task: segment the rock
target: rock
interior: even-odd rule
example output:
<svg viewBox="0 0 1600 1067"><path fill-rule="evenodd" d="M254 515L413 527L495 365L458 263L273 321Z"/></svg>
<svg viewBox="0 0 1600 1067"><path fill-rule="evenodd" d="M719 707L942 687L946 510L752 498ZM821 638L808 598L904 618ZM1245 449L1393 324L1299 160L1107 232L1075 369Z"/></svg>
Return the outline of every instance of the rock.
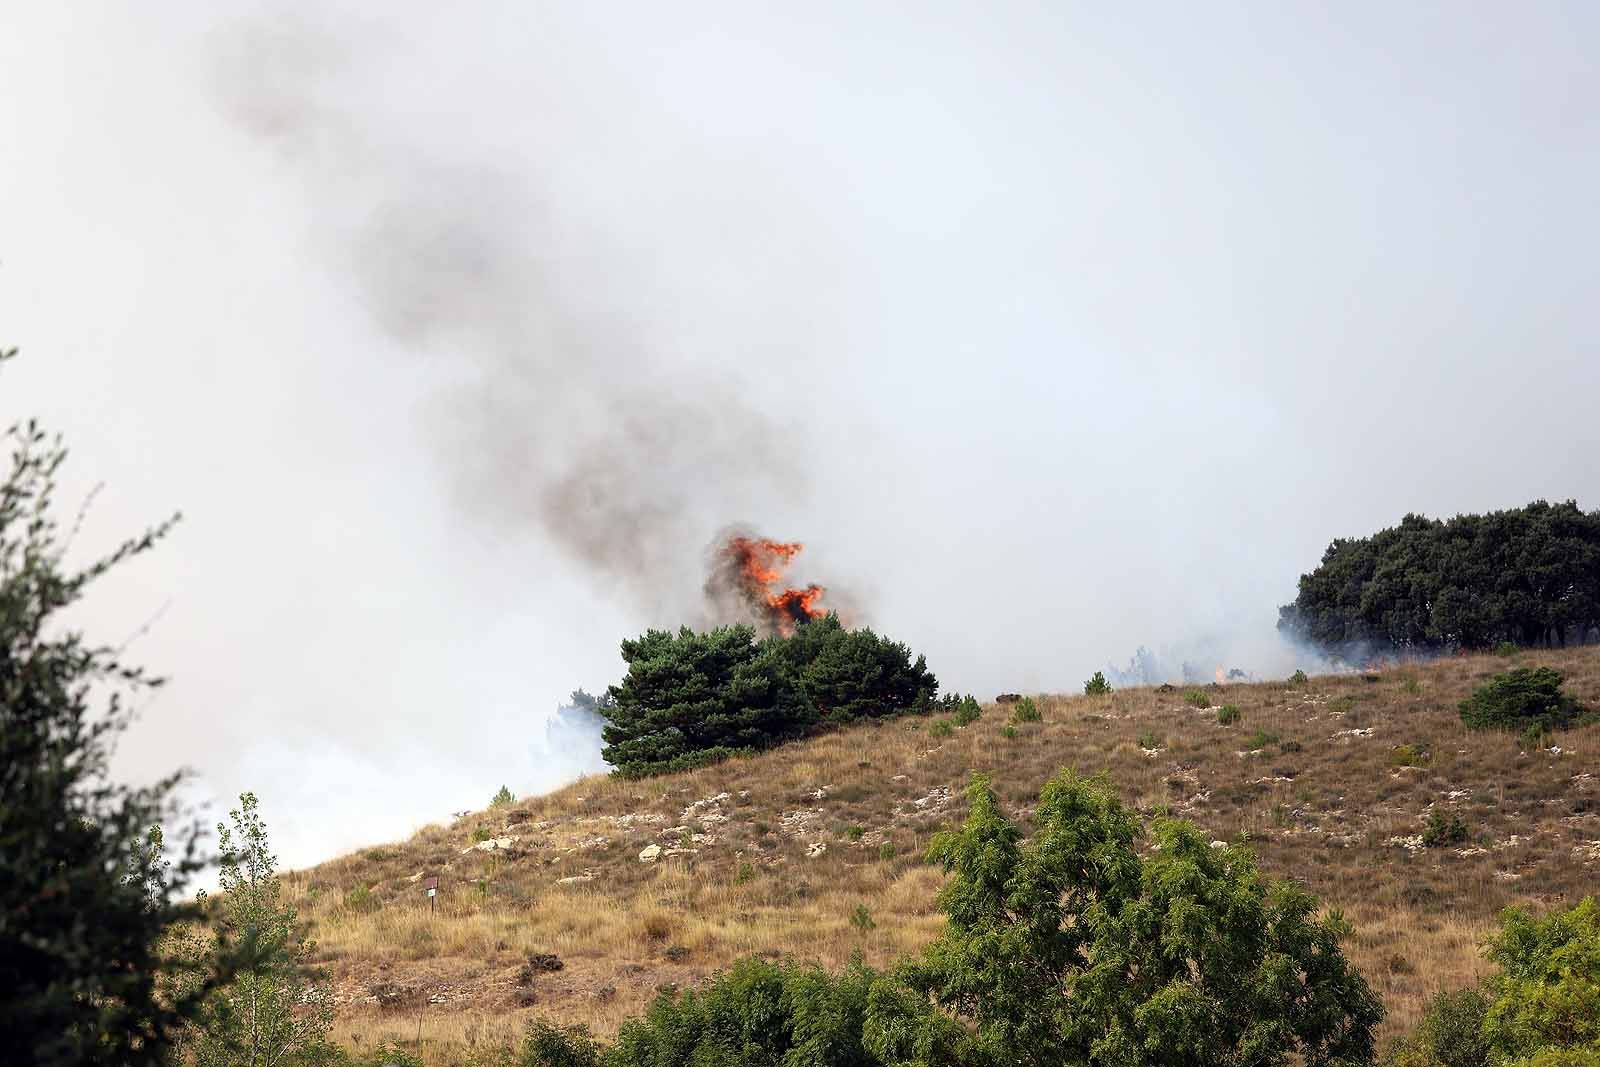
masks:
<svg viewBox="0 0 1600 1067"><path fill-rule="evenodd" d="M995 699L996 704L1006 704L1018 702L1022 699L1021 694L1015 693L1001 693Z"/></svg>
<svg viewBox="0 0 1600 1067"><path fill-rule="evenodd" d="M663 851L662 847L656 844L652 844L647 846L639 852L638 859L642 862L653 862L659 858Z"/></svg>
<svg viewBox="0 0 1600 1067"><path fill-rule="evenodd" d="M808 845L806 853L808 858L817 858L824 854L827 850L827 844L822 841L814 841Z"/></svg>
<svg viewBox="0 0 1600 1067"><path fill-rule="evenodd" d="M589 871L585 871L584 873L572 876L564 877L557 880L557 884L562 885L566 885L590 882L594 880L594 874Z"/></svg>

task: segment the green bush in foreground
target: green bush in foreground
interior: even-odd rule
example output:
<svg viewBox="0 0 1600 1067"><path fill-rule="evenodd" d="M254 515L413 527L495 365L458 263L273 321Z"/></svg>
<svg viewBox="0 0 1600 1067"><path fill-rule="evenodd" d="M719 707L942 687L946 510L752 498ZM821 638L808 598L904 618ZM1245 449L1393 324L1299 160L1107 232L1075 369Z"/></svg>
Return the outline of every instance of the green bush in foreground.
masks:
<svg viewBox="0 0 1600 1067"><path fill-rule="evenodd" d="M1216 715L1217 722L1222 725L1232 725L1238 723L1241 717L1240 709L1236 705L1226 704L1218 708Z"/></svg>
<svg viewBox="0 0 1600 1067"><path fill-rule="evenodd" d="M1459 706L1461 720L1471 728L1525 731L1535 729L1541 731L1566 728L1578 719L1583 710L1561 690L1564 679L1561 673L1550 667L1519 668L1496 675Z"/></svg>
<svg viewBox="0 0 1600 1067"><path fill-rule="evenodd" d="M1500 968L1478 987L1442 993L1431 1002L1415 1030L1395 1044L1385 1062L1392 1067L1600 1067L1600 902L1591 896L1569 909L1552 912L1538 919L1518 907L1502 913L1500 930L1486 943L1486 956Z"/></svg>

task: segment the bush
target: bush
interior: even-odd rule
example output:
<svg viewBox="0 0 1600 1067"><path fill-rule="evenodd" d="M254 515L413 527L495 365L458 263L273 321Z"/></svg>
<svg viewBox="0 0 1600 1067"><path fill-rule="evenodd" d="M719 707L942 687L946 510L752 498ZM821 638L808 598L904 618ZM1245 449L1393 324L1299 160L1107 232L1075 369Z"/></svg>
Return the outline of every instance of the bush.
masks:
<svg viewBox="0 0 1600 1067"><path fill-rule="evenodd" d="M1224 726L1236 724L1241 720L1241 710L1234 704L1226 704L1217 709L1216 719L1219 724Z"/></svg>
<svg viewBox="0 0 1600 1067"><path fill-rule="evenodd" d="M1246 741L1246 748L1253 751L1263 749L1279 740L1278 735L1259 729Z"/></svg>
<svg viewBox="0 0 1600 1067"><path fill-rule="evenodd" d="M892 860L897 854L897 846L891 841L886 841L879 845L878 853L879 859L883 861Z"/></svg>
<svg viewBox="0 0 1600 1067"><path fill-rule="evenodd" d="M693 768L802 737L829 725L924 710L932 705L938 684L920 656L912 663L908 648L866 630L848 631L831 615L798 626L791 637L775 636L756 643L753 627L740 625L697 633L684 626L676 634L655 630L621 644L628 673L595 709L605 717L603 757L625 778Z"/></svg>
<svg viewBox="0 0 1600 1067"><path fill-rule="evenodd" d="M1012 710L1012 722L1019 723L1042 722L1042 713L1032 697L1022 697L1013 703Z"/></svg>
<svg viewBox="0 0 1600 1067"><path fill-rule="evenodd" d="M1019 733L1014 725L1007 724L1001 729L1001 736L1008 740L1013 740L1019 736Z"/></svg>
<svg viewBox="0 0 1600 1067"><path fill-rule="evenodd" d="M491 800L490 805L491 808L497 808L509 805L513 803L515 798L506 786L502 785L498 791Z"/></svg>
<svg viewBox="0 0 1600 1067"><path fill-rule="evenodd" d="M355 887L346 894L344 900L344 906L348 911L358 914L367 914L378 910L381 906L381 900L372 893L369 886L363 884Z"/></svg>
<svg viewBox="0 0 1600 1067"><path fill-rule="evenodd" d="M518 1049L514 1067L599 1067L602 1062L602 1048L585 1027L559 1027L536 1021L528 1025Z"/></svg>
<svg viewBox="0 0 1600 1067"><path fill-rule="evenodd" d="M1483 1032L1483 1024L1488 1005L1488 999L1477 989L1467 988L1438 994L1427 1006L1422 1018L1412 1034L1398 1042L1386 1058L1387 1067L1489 1067L1490 1049Z"/></svg>
<svg viewBox="0 0 1600 1067"><path fill-rule="evenodd" d="M1526 730L1534 727L1541 731L1568 727L1578 718L1581 710L1572 699L1561 692L1564 677L1552 667L1519 668L1496 675L1459 706L1460 718L1470 728L1485 729Z"/></svg>
<svg viewBox="0 0 1600 1067"><path fill-rule="evenodd" d="M1389 759L1389 765L1393 767L1425 767L1432 761L1429 753L1419 745L1408 743L1393 747Z"/></svg>
<svg viewBox="0 0 1600 1067"><path fill-rule="evenodd" d="M866 933L876 928L876 924L869 909L862 904L857 906L851 914L849 921L852 928L859 933Z"/></svg>
<svg viewBox="0 0 1600 1067"><path fill-rule="evenodd" d="M1151 750L1160 749L1163 738L1151 730L1141 732L1138 738L1138 744L1142 749Z"/></svg>
<svg viewBox="0 0 1600 1067"><path fill-rule="evenodd" d="M930 724L927 731L930 737L936 739L944 739L952 737L955 731L954 725L950 719L939 719Z"/></svg>
<svg viewBox="0 0 1600 1067"><path fill-rule="evenodd" d="M968 695L960 700L955 706L953 714L953 720L957 726L964 727L979 720L981 716L981 707L973 696Z"/></svg>
<svg viewBox="0 0 1600 1067"><path fill-rule="evenodd" d="M1444 847L1465 842L1468 836L1468 828L1459 815L1453 812L1448 815L1436 809L1429 813L1422 836L1422 846L1429 848Z"/></svg>
<svg viewBox="0 0 1600 1067"><path fill-rule="evenodd" d="M1112 687L1101 671L1096 671L1084 685L1084 691L1086 695L1105 695L1113 692Z"/></svg>
<svg viewBox="0 0 1600 1067"><path fill-rule="evenodd" d="M1514 657L1519 654L1520 650L1519 646L1512 642L1507 641L1503 641L1496 645L1493 651L1496 656L1505 657Z"/></svg>
<svg viewBox="0 0 1600 1067"><path fill-rule="evenodd" d="M1291 684L1300 685L1304 685L1308 683L1308 677L1303 669L1298 669L1287 679Z"/></svg>
<svg viewBox="0 0 1600 1067"><path fill-rule="evenodd" d="M775 963L746 958L696 991L664 991L642 1017L623 1022L614 1045L604 1056L605 1067L675 1067L682 1064L818 1067L876 1067L884 1062L869 1050L863 1038L874 972L856 965L837 976L789 962Z"/></svg>
<svg viewBox="0 0 1600 1067"><path fill-rule="evenodd" d="M1185 702L1190 706L1201 709L1208 709L1211 705L1210 697L1202 691L1196 690L1190 690L1185 695Z"/></svg>

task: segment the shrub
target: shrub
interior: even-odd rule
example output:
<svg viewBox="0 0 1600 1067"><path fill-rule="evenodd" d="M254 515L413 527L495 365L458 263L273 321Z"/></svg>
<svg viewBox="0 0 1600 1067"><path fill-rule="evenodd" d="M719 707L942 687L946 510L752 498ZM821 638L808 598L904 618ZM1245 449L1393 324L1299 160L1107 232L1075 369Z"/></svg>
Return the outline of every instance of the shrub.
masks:
<svg viewBox="0 0 1600 1067"><path fill-rule="evenodd" d="M480 843L489 840L492 836L492 832L485 826L481 824L473 829L470 834L470 841L474 844Z"/></svg>
<svg viewBox="0 0 1600 1067"><path fill-rule="evenodd" d="M850 841L858 841L865 835L865 828L859 825L851 825L844 830L844 834Z"/></svg>
<svg viewBox="0 0 1600 1067"><path fill-rule="evenodd" d="M1300 685L1304 685L1308 683L1308 677L1303 669L1298 669L1287 679L1291 684Z"/></svg>
<svg viewBox="0 0 1600 1067"><path fill-rule="evenodd" d="M1012 721L1016 723L1042 722L1042 713L1033 698L1024 696L1012 704Z"/></svg>
<svg viewBox="0 0 1600 1067"><path fill-rule="evenodd" d="M347 910L359 914L366 914L378 910L381 906L381 900L372 893L369 886L363 884L353 888L344 897L344 906Z"/></svg>
<svg viewBox="0 0 1600 1067"><path fill-rule="evenodd" d="M755 870L752 864L748 862L742 862L737 869L735 874L734 881L735 885L743 885L753 881L755 874Z"/></svg>
<svg viewBox="0 0 1600 1067"><path fill-rule="evenodd" d="M1163 738L1151 730L1146 730L1141 732L1138 738L1138 744L1143 749L1149 750L1160 749Z"/></svg>
<svg viewBox="0 0 1600 1067"><path fill-rule="evenodd" d="M953 720L957 726L964 727L979 720L981 716L981 708L976 699L969 695L961 699L954 709Z"/></svg>
<svg viewBox="0 0 1600 1067"><path fill-rule="evenodd" d="M1573 700L1560 691L1564 677L1552 667L1519 668L1496 675L1458 707L1462 721L1471 728L1524 730L1533 727L1543 730L1568 727L1578 717L1580 710Z"/></svg>
<svg viewBox="0 0 1600 1067"><path fill-rule="evenodd" d="M1014 725L1006 724L1001 731L1001 735L1008 740L1013 740L1019 736L1019 733Z"/></svg>
<svg viewBox="0 0 1600 1067"><path fill-rule="evenodd" d="M1263 749L1279 740L1278 735L1259 729L1246 741L1246 748L1253 751Z"/></svg>
<svg viewBox="0 0 1600 1067"><path fill-rule="evenodd" d="M1389 765L1395 767L1425 767L1432 761L1429 753L1419 745L1408 743L1393 747L1389 759Z"/></svg>
<svg viewBox="0 0 1600 1067"><path fill-rule="evenodd" d="M757 1065L809 1065L844 1064L874 1067L885 1062L869 1050L864 1040L870 993L876 974L862 966L852 966L838 976L789 962L775 963L746 958L695 991L664 990L643 1016L624 1022L604 1059L605 1067L671 1067L678 1064Z"/></svg>
<svg viewBox="0 0 1600 1067"><path fill-rule="evenodd" d="M1209 708L1211 704L1209 696L1203 692L1198 690L1190 690L1185 695L1185 702L1189 705L1196 708L1203 709Z"/></svg>
<svg viewBox="0 0 1600 1067"><path fill-rule="evenodd" d="M1536 918L1516 907L1503 913L1500 932L1488 942L1487 957L1501 968L1485 985L1490 1001L1483 1030L1492 1050L1503 1058L1542 1056L1551 1064L1582 1061L1556 1057L1556 1051L1600 1053L1600 904L1592 895L1571 908Z"/></svg>
<svg viewBox="0 0 1600 1067"><path fill-rule="evenodd" d="M954 725L950 719L939 719L930 724L928 728L928 733L931 738L938 739L951 738L954 734Z"/></svg>
<svg viewBox="0 0 1600 1067"><path fill-rule="evenodd" d="M1444 847L1465 842L1468 836L1468 828L1459 815L1453 812L1447 815L1436 808L1429 813L1422 836L1422 846L1429 848Z"/></svg>
<svg viewBox="0 0 1600 1067"><path fill-rule="evenodd" d="M857 906L851 914L849 920L851 927L860 933L865 933L877 927L869 909L862 904Z"/></svg>
<svg viewBox="0 0 1600 1067"><path fill-rule="evenodd" d="M1238 723L1241 717L1240 709L1236 705L1226 704L1218 708L1216 715L1217 722L1222 725L1232 725Z"/></svg>
<svg viewBox="0 0 1600 1067"><path fill-rule="evenodd" d="M1489 1001L1478 989L1468 988L1440 993L1426 1007L1422 1018L1413 1033L1397 1043L1386 1058L1387 1067L1489 1067L1491 1050L1482 1029Z"/></svg>
<svg viewBox="0 0 1600 1067"><path fill-rule="evenodd" d="M1518 645L1509 641L1502 641L1496 645L1493 651L1496 656L1503 657L1513 657L1519 654L1520 650Z"/></svg>
<svg viewBox="0 0 1600 1067"><path fill-rule="evenodd" d="M1086 695L1105 695L1112 693L1112 687L1101 671L1096 671L1084 685L1084 691Z"/></svg>
<svg viewBox="0 0 1600 1067"><path fill-rule="evenodd" d="M891 841L886 841L880 844L878 851L879 860L885 861L892 860L897 854L897 846Z"/></svg>
<svg viewBox="0 0 1600 1067"><path fill-rule="evenodd" d="M491 800L490 805L491 808L497 808L509 805L514 802L514 798L512 794L506 786L502 785L498 791Z"/></svg>
<svg viewBox="0 0 1600 1067"><path fill-rule="evenodd" d="M518 1050L513 1067L601 1067L603 1050L585 1027L559 1027L536 1021L528 1025Z"/></svg>

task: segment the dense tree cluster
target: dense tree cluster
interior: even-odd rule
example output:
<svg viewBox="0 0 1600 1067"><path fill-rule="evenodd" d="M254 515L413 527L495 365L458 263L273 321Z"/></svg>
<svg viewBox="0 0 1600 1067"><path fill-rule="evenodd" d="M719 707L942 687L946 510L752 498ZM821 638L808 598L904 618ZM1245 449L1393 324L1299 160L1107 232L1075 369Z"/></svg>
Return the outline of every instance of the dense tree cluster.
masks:
<svg viewBox="0 0 1600 1067"><path fill-rule="evenodd" d="M867 718L891 716L931 706L938 683L920 655L913 661L908 647L866 630L846 630L834 614L799 625L792 636L773 636L757 642L753 628L742 624L700 633L684 627L677 634L655 630L621 643L627 674L595 709L606 718L603 756L620 774L638 776L697 766L738 753L760 750L835 725Z"/></svg>
<svg viewBox="0 0 1600 1067"><path fill-rule="evenodd" d="M1399 525L1368 537L1334 540L1315 570L1301 577L1296 601L1280 609L1279 631L1313 644L1332 655L1352 658L1369 654L1491 647L1504 641L1526 646L1586 643L1600 639L1600 511L1585 514L1574 502L1552 505L1539 500L1525 507L1481 515L1462 515L1446 521L1408 514Z"/></svg>

